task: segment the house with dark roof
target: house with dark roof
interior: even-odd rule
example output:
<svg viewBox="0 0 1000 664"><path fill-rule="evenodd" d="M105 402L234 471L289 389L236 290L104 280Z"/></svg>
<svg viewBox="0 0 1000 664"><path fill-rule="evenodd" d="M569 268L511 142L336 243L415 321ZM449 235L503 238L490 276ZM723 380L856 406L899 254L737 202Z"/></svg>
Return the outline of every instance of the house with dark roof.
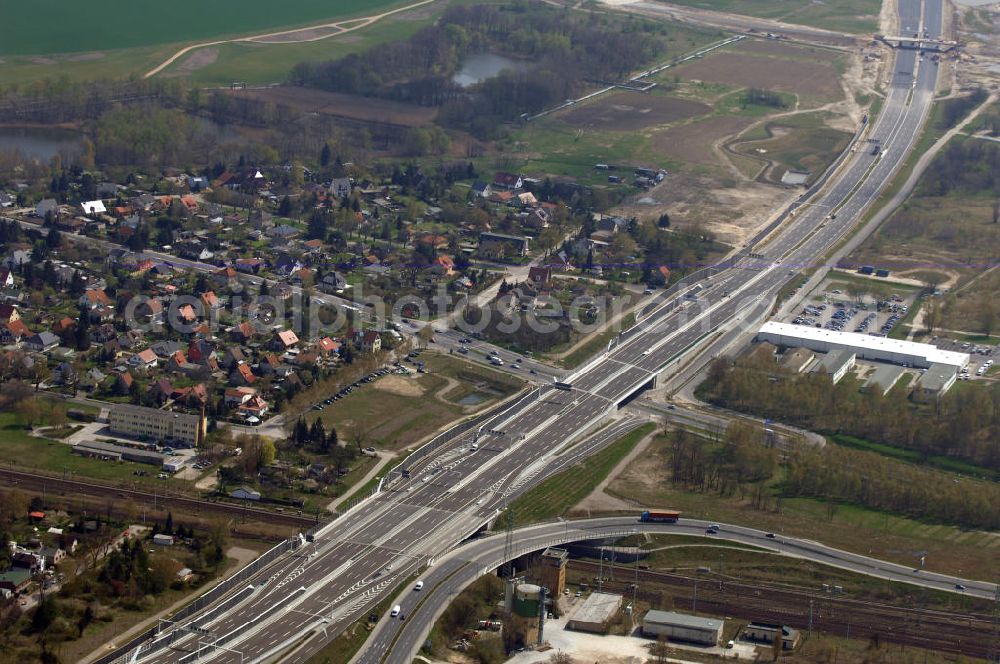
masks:
<svg viewBox="0 0 1000 664"><path fill-rule="evenodd" d="M359 345L360 349L364 352L377 352L381 350L381 336L374 330L367 330L363 332Z"/></svg>
<svg viewBox="0 0 1000 664"><path fill-rule="evenodd" d="M59 210L59 205L56 199L52 198L45 198L36 205L34 215L40 218L45 218L49 213L58 214Z"/></svg>
<svg viewBox="0 0 1000 664"><path fill-rule="evenodd" d="M497 172L494 177L493 185L498 188L509 190L515 190L523 187L523 178L518 175L505 172Z"/></svg>
<svg viewBox="0 0 1000 664"><path fill-rule="evenodd" d="M48 331L44 331L31 336L23 340L24 346L29 350L36 352L45 352L54 349L59 345L60 341L59 337Z"/></svg>
<svg viewBox="0 0 1000 664"><path fill-rule="evenodd" d="M353 186L349 178L334 178L327 190L329 194L337 198L343 198L349 196L351 193Z"/></svg>

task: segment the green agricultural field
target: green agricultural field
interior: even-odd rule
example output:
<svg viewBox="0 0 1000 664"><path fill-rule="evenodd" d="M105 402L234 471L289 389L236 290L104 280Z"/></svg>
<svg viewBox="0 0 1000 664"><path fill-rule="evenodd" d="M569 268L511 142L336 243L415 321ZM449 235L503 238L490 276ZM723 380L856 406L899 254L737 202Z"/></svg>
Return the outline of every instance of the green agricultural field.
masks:
<svg viewBox="0 0 1000 664"><path fill-rule="evenodd" d="M831 0L821 3L810 0L785 0L779 3L772 0L670 0L675 4L724 12L777 20L789 23L813 26L829 30L860 33L875 31L878 26L877 21L881 3L877 0Z"/></svg>
<svg viewBox="0 0 1000 664"><path fill-rule="evenodd" d="M0 56L57 54L89 52L211 40L223 37L272 31L324 21L379 13L398 3L393 0L340 0L332 4L321 0L292 0L281 4L259 0L225 0L207 3L194 0L175 0L169 3L139 2L124 0L97 0L85 3L54 0L50 2L29 2L7 3L4 9L4 22L7 27L0 45Z"/></svg>
<svg viewBox="0 0 1000 664"><path fill-rule="evenodd" d="M427 17L411 20L393 16L347 34L310 42L282 44L268 44L245 42L233 42L198 49L173 62L161 75L187 77L193 84L206 87L227 86L233 81L242 81L250 85L261 85L285 81L293 66L299 62L333 60L366 50L388 42L405 40L418 30L432 23L440 13L436 11Z"/></svg>

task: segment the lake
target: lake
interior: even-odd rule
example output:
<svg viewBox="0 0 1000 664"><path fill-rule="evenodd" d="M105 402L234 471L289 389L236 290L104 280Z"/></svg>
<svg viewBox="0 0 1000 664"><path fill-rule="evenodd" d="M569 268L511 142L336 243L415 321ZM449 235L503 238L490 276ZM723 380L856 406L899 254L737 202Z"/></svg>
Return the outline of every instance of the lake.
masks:
<svg viewBox="0 0 1000 664"><path fill-rule="evenodd" d="M82 137L80 132L69 129L29 127L0 127L0 150L17 149L28 158L47 163L55 155L61 153L73 153L80 149Z"/></svg>
<svg viewBox="0 0 1000 664"><path fill-rule="evenodd" d="M454 75L453 81L464 88L474 85L495 76L504 69L522 69L526 65L506 57L491 53L480 53L466 57L459 72Z"/></svg>

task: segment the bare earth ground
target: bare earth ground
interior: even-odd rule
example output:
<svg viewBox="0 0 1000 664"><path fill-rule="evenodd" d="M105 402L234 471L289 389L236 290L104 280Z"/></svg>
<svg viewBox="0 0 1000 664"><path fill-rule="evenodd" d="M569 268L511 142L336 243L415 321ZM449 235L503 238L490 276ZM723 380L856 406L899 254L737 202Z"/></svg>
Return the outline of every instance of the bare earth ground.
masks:
<svg viewBox="0 0 1000 664"><path fill-rule="evenodd" d="M656 135L653 143L656 150L677 160L690 164L720 166L724 166L712 149L715 144L725 138L736 135L756 122L754 118L735 116L716 116L671 128Z"/></svg>
<svg viewBox="0 0 1000 664"><path fill-rule="evenodd" d="M561 116L562 120L571 126L622 131L631 131L662 124L670 123L708 113L711 109L706 104L667 96L646 94L633 91L625 91L607 95L595 103L576 107Z"/></svg>
<svg viewBox="0 0 1000 664"><path fill-rule="evenodd" d="M258 43L276 44L281 43L293 43L303 41L314 41L338 34L343 31L340 27L332 26L324 26L310 29L304 29L298 32L264 36L260 37L252 38L251 41Z"/></svg>
<svg viewBox="0 0 1000 664"><path fill-rule="evenodd" d="M204 67L211 65L217 60L219 53L219 49L214 47L197 50L193 52L181 61L179 65L167 75L171 77L186 76Z"/></svg>
<svg viewBox="0 0 1000 664"><path fill-rule="evenodd" d="M743 87L757 87L776 91L789 92L826 101L838 99L842 93L836 71L831 67L817 62L799 61L775 57L763 57L750 54L739 47L732 52L721 53L682 67L678 71L685 78L694 79Z"/></svg>
<svg viewBox="0 0 1000 664"><path fill-rule="evenodd" d="M406 397L418 397L424 394L425 391L423 387L414 381L397 375L389 375L375 382L375 388L379 390Z"/></svg>
<svg viewBox="0 0 1000 664"><path fill-rule="evenodd" d="M277 104L282 104L304 113L314 113L366 121L372 121L404 126L421 126L433 121L437 113L436 109L398 102L363 97L294 86L277 86L268 88L239 91L240 95Z"/></svg>
<svg viewBox="0 0 1000 664"><path fill-rule="evenodd" d="M665 212L683 226L685 222L698 224L726 243L738 245L772 217L776 209L792 200L801 190L758 182L737 167L724 147L759 126L782 116L822 110L828 114L824 121L829 128L854 133L867 109L854 95L872 95L885 61L884 48L866 45L864 51L854 49L846 56L823 49L772 41L752 40L742 43L735 52L721 53L678 69L683 79L699 79L739 87L754 85L768 89L793 91L814 106L819 99L827 102L812 109L803 108L756 118L719 115L686 122L682 120L665 130L653 133L650 139L654 150L695 167L680 173L671 173L665 181L648 192L637 195L618 208L616 212L645 219L654 218ZM843 77L826 61L839 56L844 64Z"/></svg>
<svg viewBox="0 0 1000 664"><path fill-rule="evenodd" d="M102 52L89 52L85 53L81 53L72 55L66 57L66 61L79 62L93 61L103 59L106 55Z"/></svg>
<svg viewBox="0 0 1000 664"><path fill-rule="evenodd" d="M720 186L719 180L703 176L683 174L671 174L664 182L639 198L653 198L656 204L646 205L633 201L618 208L618 213L643 219L655 218L665 212L682 223L699 224L721 241L734 246L740 246L752 232L768 220L776 208L798 194L798 190L789 189L748 181Z"/></svg>

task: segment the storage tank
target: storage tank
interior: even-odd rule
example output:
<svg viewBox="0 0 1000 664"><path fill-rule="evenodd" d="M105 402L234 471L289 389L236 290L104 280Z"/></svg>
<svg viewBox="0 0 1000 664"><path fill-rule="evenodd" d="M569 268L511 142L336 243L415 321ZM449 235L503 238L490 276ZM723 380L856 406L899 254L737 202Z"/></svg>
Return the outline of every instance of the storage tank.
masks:
<svg viewBox="0 0 1000 664"><path fill-rule="evenodd" d="M526 583L522 583L517 586L514 593L513 612L518 615L523 617L532 618L537 617L539 608L541 589L538 585Z"/></svg>

